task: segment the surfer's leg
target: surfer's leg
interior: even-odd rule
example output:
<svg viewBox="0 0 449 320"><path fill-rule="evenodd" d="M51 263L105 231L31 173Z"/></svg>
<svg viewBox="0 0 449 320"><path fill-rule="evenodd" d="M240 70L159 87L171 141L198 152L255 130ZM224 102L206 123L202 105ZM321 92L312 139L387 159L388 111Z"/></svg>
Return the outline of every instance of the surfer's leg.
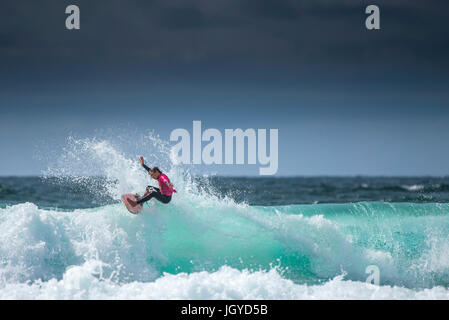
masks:
<svg viewBox="0 0 449 320"><path fill-rule="evenodd" d="M148 193L148 194L137 201L136 204L143 204L143 203L148 201L155 196L156 191L152 191Z"/></svg>
<svg viewBox="0 0 449 320"><path fill-rule="evenodd" d="M168 196L161 194L160 190L159 192L155 193L154 197L159 201L165 204L169 203L171 200L171 196Z"/></svg>
<svg viewBox="0 0 449 320"><path fill-rule="evenodd" d="M165 204L169 203L171 199L171 196L168 196L164 195L161 193L159 188L153 187L152 188L148 195L137 201L137 204L141 204L153 198L153 197L159 201Z"/></svg>

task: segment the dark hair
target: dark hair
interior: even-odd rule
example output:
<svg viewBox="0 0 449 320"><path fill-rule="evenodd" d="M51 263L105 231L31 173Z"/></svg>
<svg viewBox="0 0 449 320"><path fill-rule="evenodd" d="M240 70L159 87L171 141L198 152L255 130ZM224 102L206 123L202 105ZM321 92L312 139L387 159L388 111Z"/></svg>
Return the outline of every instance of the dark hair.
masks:
<svg viewBox="0 0 449 320"><path fill-rule="evenodd" d="M151 171L155 171L161 173L163 172L157 167L153 167L151 170Z"/></svg>

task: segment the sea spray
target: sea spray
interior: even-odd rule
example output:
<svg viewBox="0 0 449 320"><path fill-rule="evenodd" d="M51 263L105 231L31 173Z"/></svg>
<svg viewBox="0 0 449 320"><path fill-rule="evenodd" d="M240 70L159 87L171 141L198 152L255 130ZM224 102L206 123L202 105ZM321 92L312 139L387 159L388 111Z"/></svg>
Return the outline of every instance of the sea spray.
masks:
<svg viewBox="0 0 449 320"><path fill-rule="evenodd" d="M139 192L152 181L138 165L138 154L130 154L108 140L94 139L70 139L62 154L47 170L44 182L59 183L63 189L72 184L76 194L107 199L106 203L89 208L77 207L61 210L58 206L42 207L32 203L7 204L0 208L0 298L17 297L56 298L86 299L97 298L278 298L282 299L321 298L448 298L449 274L446 251L449 246L449 205L445 203L400 203L366 202L353 203L273 206L252 206L234 201L232 192L221 195L207 177L195 177L185 168L170 162L169 148L160 147L165 144L153 136L157 150L142 148L147 159L158 152L163 167L179 191L168 206L151 201L138 216L130 215L119 201L118 196L124 192ZM366 267L373 264L379 268L380 287L366 284ZM59 205L74 195L55 192ZM9 187L4 187L8 196L16 193ZM46 198L44 193L35 199Z"/></svg>
<svg viewBox="0 0 449 320"><path fill-rule="evenodd" d="M366 277L365 268L373 263L381 269L383 283L410 286L428 287L438 284L447 285L447 281L440 279L449 273L443 266L437 273L424 271L428 269L423 256L433 257L429 242L429 230L436 232L447 223L447 204L432 205L365 203L338 205L274 207L260 208L237 203L229 196L220 195L212 186L207 178L193 177L185 167L173 163L169 145L153 132L141 137L142 149L150 154L152 161L164 163L166 170L179 191L169 207L151 203L152 211L164 210L158 221L164 221L165 244L170 248L175 247L180 250L161 249L160 258L170 251L167 264L153 260L161 270L171 272L207 270L216 270L222 263L238 267L265 268L275 261L281 261L288 270L289 277L298 281L325 281L339 274L346 273L348 278L362 282ZM80 140L70 139L62 156L65 173L72 164L77 169L77 161L83 160L82 166L93 169L107 178L107 195L116 200L122 192L136 192L150 180L134 161L107 140L89 139ZM448 242L446 231L437 238L444 244ZM432 216L417 222L414 216L426 216ZM211 252L218 253L214 258L209 257ZM441 221L435 224L438 215Z"/></svg>

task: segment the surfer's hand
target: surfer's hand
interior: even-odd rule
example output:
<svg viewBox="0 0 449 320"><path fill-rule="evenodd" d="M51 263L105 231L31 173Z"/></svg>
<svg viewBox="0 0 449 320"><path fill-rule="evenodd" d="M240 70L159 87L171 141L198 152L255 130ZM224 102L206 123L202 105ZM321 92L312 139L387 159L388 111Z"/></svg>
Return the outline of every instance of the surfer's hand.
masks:
<svg viewBox="0 0 449 320"><path fill-rule="evenodd" d="M169 188L173 188L175 186L171 183L169 183L168 186Z"/></svg>
<svg viewBox="0 0 449 320"><path fill-rule="evenodd" d="M144 164L144 158L141 156L139 160L140 161L140 165L143 166Z"/></svg>

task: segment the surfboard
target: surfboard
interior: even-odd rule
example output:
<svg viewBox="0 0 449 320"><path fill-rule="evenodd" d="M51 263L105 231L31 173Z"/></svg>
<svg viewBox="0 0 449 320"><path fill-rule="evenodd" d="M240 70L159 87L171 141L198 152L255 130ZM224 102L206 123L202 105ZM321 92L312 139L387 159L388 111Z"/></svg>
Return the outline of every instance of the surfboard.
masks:
<svg viewBox="0 0 449 320"><path fill-rule="evenodd" d="M129 212L135 214L139 213L142 209L142 205L139 204L133 207L128 201L128 199L131 199L133 201L137 201L137 200L133 194L123 194L121 197L122 202L124 203Z"/></svg>

